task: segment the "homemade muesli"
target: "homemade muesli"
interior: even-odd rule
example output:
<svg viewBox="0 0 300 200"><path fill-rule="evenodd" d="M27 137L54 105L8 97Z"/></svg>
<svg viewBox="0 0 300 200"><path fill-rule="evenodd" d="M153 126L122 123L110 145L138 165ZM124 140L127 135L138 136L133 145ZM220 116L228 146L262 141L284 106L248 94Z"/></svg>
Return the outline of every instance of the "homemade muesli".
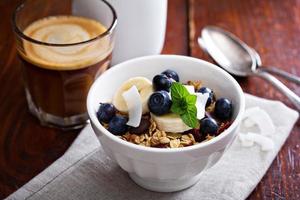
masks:
<svg viewBox="0 0 300 200"><path fill-rule="evenodd" d="M134 77L124 82L116 92L111 103L101 103L97 115L100 122L107 130L121 139L134 144L147 147L166 148L177 148L195 145L201 142L207 141L215 137L220 134L231 125L231 119L233 111L233 104L228 98L221 98L217 99L215 93L209 87L204 87L201 80L191 80L186 82L186 84L180 83L178 74L172 70L167 70L157 75L151 81L144 77Z"/></svg>

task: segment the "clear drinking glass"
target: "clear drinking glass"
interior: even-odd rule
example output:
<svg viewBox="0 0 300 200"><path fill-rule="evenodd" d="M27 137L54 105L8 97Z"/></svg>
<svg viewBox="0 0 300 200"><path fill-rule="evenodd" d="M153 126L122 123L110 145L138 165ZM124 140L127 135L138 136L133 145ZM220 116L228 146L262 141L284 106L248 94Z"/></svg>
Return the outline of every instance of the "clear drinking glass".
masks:
<svg viewBox="0 0 300 200"><path fill-rule="evenodd" d="M105 71L109 66L111 59L112 50L114 45L114 33L117 20L115 11L111 5L103 0L27 0L20 4L16 9L13 15L13 27L16 37L16 44L19 57L21 59L26 96L30 112L36 116L42 125L57 127L63 129L73 129L82 127L87 122L86 105L86 99L88 91L95 78Z"/></svg>

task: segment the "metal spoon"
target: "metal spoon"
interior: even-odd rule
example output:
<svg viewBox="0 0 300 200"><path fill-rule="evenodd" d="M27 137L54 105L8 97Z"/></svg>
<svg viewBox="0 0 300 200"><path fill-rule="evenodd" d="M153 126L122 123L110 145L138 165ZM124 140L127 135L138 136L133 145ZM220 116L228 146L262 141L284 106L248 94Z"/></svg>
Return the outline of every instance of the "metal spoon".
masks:
<svg viewBox="0 0 300 200"><path fill-rule="evenodd" d="M211 26L209 26L204 28L205 29L210 28L214 28L218 31L225 33L223 34L228 34L227 36L232 38L229 39L236 40L237 43L240 43L241 47L244 45L248 48L250 49L250 53L255 57L256 61L256 67L262 67L260 70L268 72L273 74L278 75L288 80L300 85L300 77L297 76L284 71L279 69L275 67L263 66L262 65L261 59L259 55L254 49L249 47L248 45L244 43L235 36L232 34L221 29L217 27ZM204 48L204 43L201 38L198 38L198 41L202 49L206 51L207 53L205 46ZM244 44L241 44L242 43Z"/></svg>
<svg viewBox="0 0 300 200"><path fill-rule="evenodd" d="M259 77L268 81L281 92L288 97L298 110L300 110L300 97L298 96L281 82L276 78L266 71L262 70L263 67L258 67L261 63L259 56L255 56L252 49L232 34L217 27L212 26L208 26L202 29L201 38L198 38L198 43L219 65L232 74L244 77L253 75Z"/></svg>

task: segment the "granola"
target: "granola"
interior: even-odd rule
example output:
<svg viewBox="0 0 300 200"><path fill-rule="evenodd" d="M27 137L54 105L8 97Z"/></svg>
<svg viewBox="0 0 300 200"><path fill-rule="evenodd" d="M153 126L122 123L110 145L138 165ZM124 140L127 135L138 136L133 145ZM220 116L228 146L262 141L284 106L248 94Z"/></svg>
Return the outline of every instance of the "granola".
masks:
<svg viewBox="0 0 300 200"><path fill-rule="evenodd" d="M189 146L197 144L197 143L192 133L167 133L158 129L156 123L152 120L151 119L151 124L148 132L144 133L139 136L138 135L127 132L123 135L119 137L126 141L143 146L152 147L153 147L176 148ZM205 140L206 141L211 139L214 137L208 135Z"/></svg>
<svg viewBox="0 0 300 200"><path fill-rule="evenodd" d="M203 85L200 80L191 80L184 83L179 83L179 76L174 70L166 70L154 76L152 81L144 77L134 77L129 79L122 84L116 92L111 103L101 103L97 115L100 122L109 132L128 142L146 147L165 148L176 148L192 146L202 142L210 140L219 135L231 125L233 110L233 103L227 98L221 98L217 99L213 90Z"/></svg>

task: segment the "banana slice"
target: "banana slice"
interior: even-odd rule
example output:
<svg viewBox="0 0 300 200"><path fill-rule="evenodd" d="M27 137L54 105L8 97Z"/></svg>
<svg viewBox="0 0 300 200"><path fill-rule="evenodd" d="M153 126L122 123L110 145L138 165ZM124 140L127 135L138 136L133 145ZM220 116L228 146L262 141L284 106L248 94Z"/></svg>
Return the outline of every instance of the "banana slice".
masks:
<svg viewBox="0 0 300 200"><path fill-rule="evenodd" d="M152 82L148 79L144 77L133 77L135 78L131 78L124 82L116 92L113 98L113 104L117 109L118 110L123 113L128 113L128 109L127 104L123 97L123 93L130 89L132 86L136 86L140 95L142 103L142 110L143 114L149 112L148 104L148 100L150 96L154 91L153 92Z"/></svg>
<svg viewBox="0 0 300 200"><path fill-rule="evenodd" d="M174 132L172 133L184 132L188 130L192 129L183 122L179 115L175 114L176 113L171 113L160 116L155 115L151 113L151 116L152 118L156 123L159 130L167 132Z"/></svg>

